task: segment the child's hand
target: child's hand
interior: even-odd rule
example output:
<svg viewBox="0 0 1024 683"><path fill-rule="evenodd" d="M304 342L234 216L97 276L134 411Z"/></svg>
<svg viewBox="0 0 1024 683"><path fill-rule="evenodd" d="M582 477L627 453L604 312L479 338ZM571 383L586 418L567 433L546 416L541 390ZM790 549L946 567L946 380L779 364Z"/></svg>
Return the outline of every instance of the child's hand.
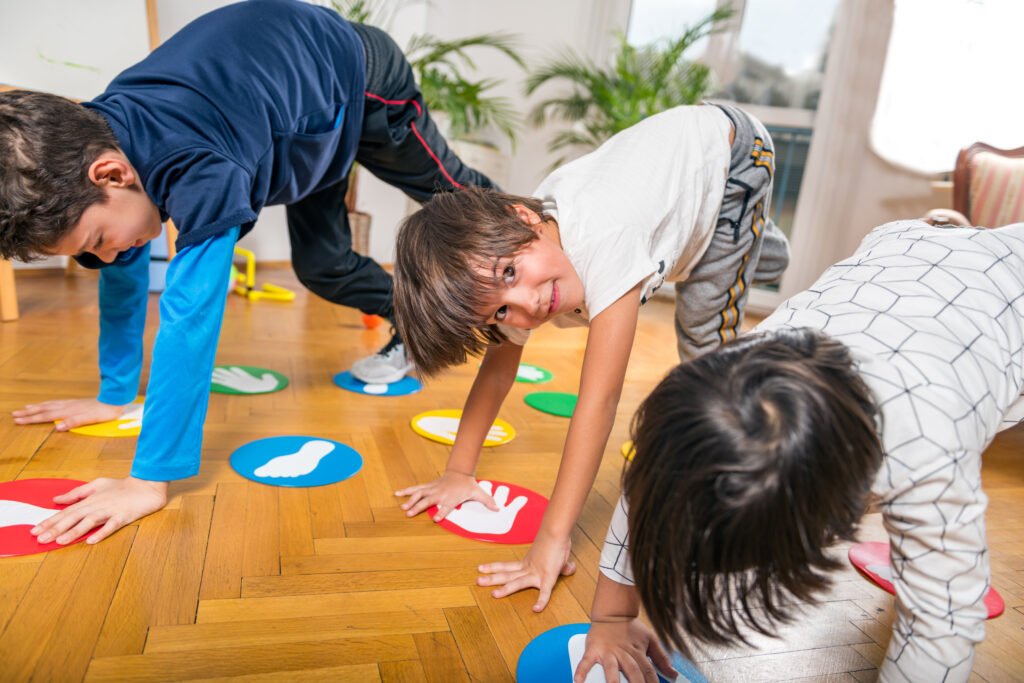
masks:
<svg viewBox="0 0 1024 683"><path fill-rule="evenodd" d="M128 477L124 479L99 478L54 498L54 502L60 504L73 504L40 523L30 531L42 544L55 540L61 544L70 543L97 527L101 527L85 540L91 544L100 541L122 527L164 507L167 501L167 482L149 481Z"/></svg>
<svg viewBox="0 0 1024 683"><path fill-rule="evenodd" d="M396 492L395 496L410 496L409 500L402 504L401 508L407 511L407 516L413 517L433 505L437 505L437 512L432 520L439 523L456 507L465 501L476 500L494 512L500 510L492 497L482 489L473 476L453 471L446 471L440 478L427 484L413 486Z"/></svg>
<svg viewBox="0 0 1024 683"><path fill-rule="evenodd" d="M501 598L527 588L539 588L539 596L532 609L538 613L545 608L559 576L568 576L576 572L576 564L570 560L571 542L568 538L554 538L545 535L542 529L522 561L514 562L499 562L482 565L478 568L480 572L489 575L478 577L478 585L485 586L505 584L491 593L494 598Z"/></svg>
<svg viewBox="0 0 1024 683"><path fill-rule="evenodd" d="M50 400L39 404L31 404L12 412L15 424L31 424L57 421L56 431L65 431L79 426L115 420L121 417L127 407L103 403L95 399Z"/></svg>
<svg viewBox="0 0 1024 683"><path fill-rule="evenodd" d="M675 680L679 674L674 669L668 656L649 628L636 618L622 621L593 622L586 638L586 649L575 671L573 683L584 683L588 674L595 665L603 666L606 681L619 681L619 671L623 672L629 682L657 683L656 667L668 680Z"/></svg>

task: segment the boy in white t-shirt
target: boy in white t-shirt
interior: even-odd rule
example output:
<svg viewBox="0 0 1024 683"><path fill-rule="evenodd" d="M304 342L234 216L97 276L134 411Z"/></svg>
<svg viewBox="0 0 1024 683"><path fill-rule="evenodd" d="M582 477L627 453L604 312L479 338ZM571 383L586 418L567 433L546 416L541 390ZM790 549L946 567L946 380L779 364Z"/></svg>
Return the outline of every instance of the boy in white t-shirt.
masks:
<svg viewBox="0 0 1024 683"><path fill-rule="evenodd" d="M433 482L398 491L410 517L436 504L438 522L464 501L475 500L498 509L473 476L484 438L513 382L529 330L549 321L560 327L590 325L577 406L571 420L559 475L539 533L523 561L481 566L480 585L503 585L492 593L497 598L532 586L540 590L534 610L543 610L558 576L572 573L570 533L592 485L611 430L641 306L665 280L677 283L676 331L681 359L694 358L737 336L750 284L777 281L788 263L788 242L768 217L774 164L772 141L762 124L734 106L703 105L677 108L655 115L610 139L597 150L554 171L529 198L472 189L437 196L404 223L397 240L395 300L398 327L419 370L428 375L484 352L481 368L468 397L445 474Z"/></svg>

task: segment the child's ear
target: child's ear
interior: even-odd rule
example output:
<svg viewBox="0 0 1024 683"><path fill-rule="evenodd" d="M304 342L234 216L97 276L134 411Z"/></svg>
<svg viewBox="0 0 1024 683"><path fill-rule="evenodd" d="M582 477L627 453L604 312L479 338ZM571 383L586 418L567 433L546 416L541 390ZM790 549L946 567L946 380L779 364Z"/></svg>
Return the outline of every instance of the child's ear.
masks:
<svg viewBox="0 0 1024 683"><path fill-rule="evenodd" d="M91 182L99 187L118 187L125 188L134 185L136 181L136 176L133 168L124 156L115 152L104 152L90 165L88 174Z"/></svg>
<svg viewBox="0 0 1024 683"><path fill-rule="evenodd" d="M534 211L520 204L514 204L512 207L517 217L529 226L533 226L542 223L543 219Z"/></svg>

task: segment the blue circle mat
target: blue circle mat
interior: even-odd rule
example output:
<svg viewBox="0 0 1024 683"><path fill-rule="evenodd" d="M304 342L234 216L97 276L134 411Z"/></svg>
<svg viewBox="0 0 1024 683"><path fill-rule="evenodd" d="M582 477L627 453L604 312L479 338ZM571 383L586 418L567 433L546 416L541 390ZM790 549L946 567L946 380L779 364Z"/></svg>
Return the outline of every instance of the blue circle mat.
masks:
<svg viewBox="0 0 1024 683"><path fill-rule="evenodd" d="M367 384L353 377L350 371L345 371L334 376L333 380L335 384L343 389L356 393L378 396L401 396L416 393L422 389L422 383L415 378L408 376L404 377L398 382L387 384Z"/></svg>
<svg viewBox="0 0 1024 683"><path fill-rule="evenodd" d="M516 668L516 683L572 683L575 665L582 656L585 643L583 639L572 640L574 636L585 635L589 630L591 624L580 623L560 626L549 630L534 638L521 653ZM680 655L673 652L671 656L672 665L682 675L675 680L687 683L708 683L694 665ZM586 677L586 683L597 683L606 681L599 666ZM668 680L659 674L658 679L660 683L668 683ZM576 653L575 662L570 650L572 645ZM620 675L620 681L626 679Z"/></svg>
<svg viewBox="0 0 1024 683"><path fill-rule="evenodd" d="M359 453L350 447L339 442L308 436L277 436L251 442L235 450L230 457L230 463L233 469L245 478L272 486L293 487L311 487L331 484L350 478L362 468L363 460Z"/></svg>

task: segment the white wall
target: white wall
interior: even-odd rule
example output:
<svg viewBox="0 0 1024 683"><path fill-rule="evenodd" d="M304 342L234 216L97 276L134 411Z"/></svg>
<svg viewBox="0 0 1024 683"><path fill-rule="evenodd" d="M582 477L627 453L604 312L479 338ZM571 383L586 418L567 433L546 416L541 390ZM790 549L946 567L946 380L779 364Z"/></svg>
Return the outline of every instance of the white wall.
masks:
<svg viewBox="0 0 1024 683"><path fill-rule="evenodd" d="M785 294L804 288L829 264L850 253L869 229L888 220L917 216L933 206L949 204L948 198L933 190L928 180L889 166L868 149L868 133L890 28L893 0L843 0L826 84L794 229L794 261L782 287ZM595 59L609 52L614 29L625 30L631 0L521 0L517 3L474 0L435 0L408 6L397 13L390 33L404 46L411 34L426 31L444 39L499 30L520 35L522 53L530 64L537 64L567 47ZM80 5L72 0L44 0L45 14L38 5L0 4L0 52L6 35L44 36L62 50L47 48L49 58L100 63L98 59L79 57L91 49L87 31L72 31L52 17L73 16L67 8ZM80 97L92 96L101 86L89 81L82 70L56 66L32 57L34 48L21 41L17 60L0 60L0 80ZM382 262L392 262L395 228L409 208L405 196L363 172L360 179L359 208L373 215L370 255ZM528 194L542 178L553 160L545 149L554 127L537 130L524 125L515 151L500 136L493 139L508 156L506 191ZM270 207L263 212L256 230L244 241L260 260L288 260L289 250L283 207ZM535 102L552 92L552 85L530 99L523 95L524 73L504 56L479 51L480 75L506 80L496 91L516 102L524 115ZM223 0L158 0L161 38L166 38L198 15L228 3ZM102 58L105 80L137 60L146 36L136 10L141 0L116 0L132 4L124 19L130 22L119 59ZM106 12L93 20L110 23L112 17ZM41 33L37 24L54 29L52 34ZM44 68L46 79L34 72Z"/></svg>

